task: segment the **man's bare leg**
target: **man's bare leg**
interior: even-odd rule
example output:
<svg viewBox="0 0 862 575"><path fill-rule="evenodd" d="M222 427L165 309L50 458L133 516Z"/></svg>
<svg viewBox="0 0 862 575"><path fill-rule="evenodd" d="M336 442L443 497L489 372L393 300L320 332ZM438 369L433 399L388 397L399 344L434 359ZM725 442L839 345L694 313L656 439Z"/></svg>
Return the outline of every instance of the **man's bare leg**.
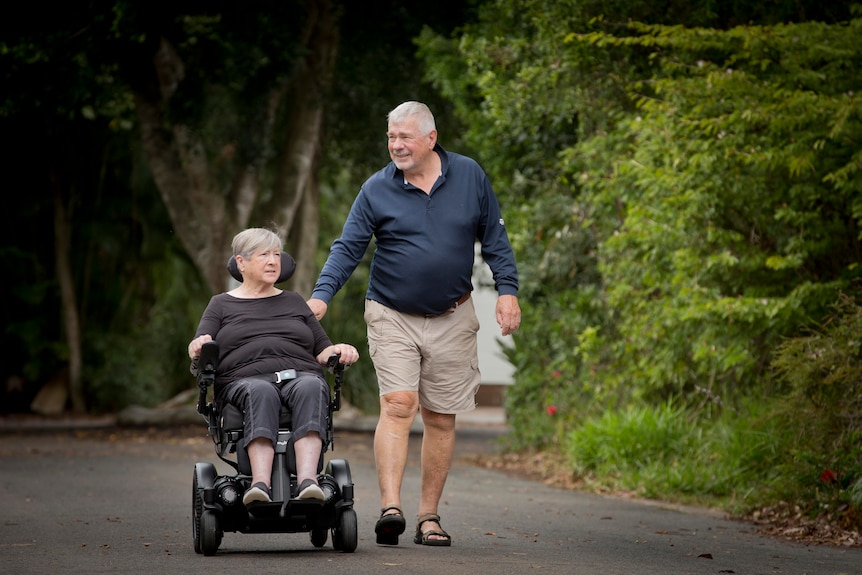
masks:
<svg viewBox="0 0 862 575"><path fill-rule="evenodd" d="M374 449L381 499L381 508L393 506L401 507L401 490L403 477L407 462L410 430L418 409L418 392L394 392L380 397L380 415L374 437Z"/></svg>
<svg viewBox="0 0 862 575"><path fill-rule="evenodd" d="M423 407L421 411L424 427L421 460L421 494L418 515L422 516L429 513L438 514L438 507L448 475L454 451L455 441L455 424L456 416L452 414L442 414L431 411ZM428 521L421 526L422 531L440 530L441 526L437 522ZM439 536L431 536L431 539L446 539Z"/></svg>

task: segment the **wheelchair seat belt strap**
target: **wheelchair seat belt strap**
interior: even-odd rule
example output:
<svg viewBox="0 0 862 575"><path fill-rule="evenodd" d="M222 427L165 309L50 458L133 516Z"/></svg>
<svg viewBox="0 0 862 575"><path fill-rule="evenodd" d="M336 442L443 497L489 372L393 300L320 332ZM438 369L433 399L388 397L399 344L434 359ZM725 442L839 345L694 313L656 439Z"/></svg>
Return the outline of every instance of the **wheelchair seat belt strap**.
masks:
<svg viewBox="0 0 862 575"><path fill-rule="evenodd" d="M288 369L273 373L270 377L270 381L273 383L280 383L278 382L294 379L297 377L296 370L294 369Z"/></svg>

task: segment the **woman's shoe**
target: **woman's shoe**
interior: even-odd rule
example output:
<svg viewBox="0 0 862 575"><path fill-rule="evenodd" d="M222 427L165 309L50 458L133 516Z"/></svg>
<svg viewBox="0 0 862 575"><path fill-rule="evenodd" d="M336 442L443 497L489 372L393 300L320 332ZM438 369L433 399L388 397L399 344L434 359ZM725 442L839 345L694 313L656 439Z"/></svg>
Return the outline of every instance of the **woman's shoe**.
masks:
<svg viewBox="0 0 862 575"><path fill-rule="evenodd" d="M442 524L439 530L430 530L426 532L421 532L421 526L427 522L436 522L440 526L440 519L439 515L430 513L419 517L414 538L414 543L429 546L451 546L451 536L442 529Z"/></svg>
<svg viewBox="0 0 862 575"><path fill-rule="evenodd" d="M375 532L377 536L376 543L380 545L398 545L398 536L405 531L406 523L401 509L397 506L389 506L381 510L381 515L375 526ZM395 513L386 513L390 511L395 511Z"/></svg>
<svg viewBox="0 0 862 575"><path fill-rule="evenodd" d="M258 502L271 502L271 492L269 487L262 482L257 482L249 489L245 493L242 501L245 506Z"/></svg>
<svg viewBox="0 0 862 575"><path fill-rule="evenodd" d="M304 500L310 499L324 501L324 493L317 483L312 479L306 479L299 485L297 498Z"/></svg>

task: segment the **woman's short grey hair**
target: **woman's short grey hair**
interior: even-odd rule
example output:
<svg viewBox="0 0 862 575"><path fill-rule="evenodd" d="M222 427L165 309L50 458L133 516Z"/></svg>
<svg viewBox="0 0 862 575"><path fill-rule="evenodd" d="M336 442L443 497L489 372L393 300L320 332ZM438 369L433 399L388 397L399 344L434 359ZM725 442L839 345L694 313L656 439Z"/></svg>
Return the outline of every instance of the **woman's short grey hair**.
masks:
<svg viewBox="0 0 862 575"><path fill-rule="evenodd" d="M282 250L282 242L279 236L271 230L264 228L249 228L239 233L233 238L232 245L233 256L239 255L245 258L250 258L256 251L268 251L274 249Z"/></svg>
<svg viewBox="0 0 862 575"><path fill-rule="evenodd" d="M403 123L407 118L415 116L418 118L418 126L422 135L427 135L436 128L434 117L427 105L417 101L408 101L401 104L388 113L387 118L389 123Z"/></svg>

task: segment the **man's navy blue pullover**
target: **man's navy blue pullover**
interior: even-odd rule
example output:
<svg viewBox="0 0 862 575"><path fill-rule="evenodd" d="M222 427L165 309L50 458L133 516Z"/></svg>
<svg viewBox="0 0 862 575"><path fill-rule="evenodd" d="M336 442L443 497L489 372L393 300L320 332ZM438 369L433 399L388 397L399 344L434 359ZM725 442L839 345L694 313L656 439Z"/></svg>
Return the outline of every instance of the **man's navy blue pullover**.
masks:
<svg viewBox="0 0 862 575"><path fill-rule="evenodd" d="M340 238L335 241L311 297L328 302L346 282L364 255L371 238L375 238L376 248L372 260L366 297L402 313L439 315L448 310L462 296L471 291L475 241L480 241L483 258L492 271L496 289L500 295L518 295L518 279L516 266L497 199L483 170L475 161L465 156L446 152L438 143L434 148L441 160L441 174L429 194L405 181L402 171L392 162L369 178L363 185L352 206Z"/></svg>

